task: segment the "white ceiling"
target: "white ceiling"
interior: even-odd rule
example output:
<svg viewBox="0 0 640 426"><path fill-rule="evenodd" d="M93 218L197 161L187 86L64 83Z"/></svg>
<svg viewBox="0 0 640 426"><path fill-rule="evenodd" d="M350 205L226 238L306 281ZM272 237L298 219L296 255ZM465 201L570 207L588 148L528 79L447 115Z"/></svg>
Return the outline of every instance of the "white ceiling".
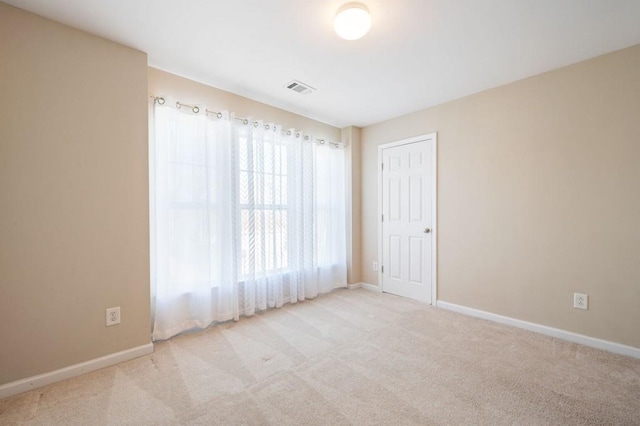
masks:
<svg viewBox="0 0 640 426"><path fill-rule="evenodd" d="M146 52L152 66L340 127L351 125L364 126L504 84L605 53L640 43L640 0L360 0L370 8L373 22L371 32L359 41L340 40L332 29L332 21L336 11L346 0L2 0L7 3ZM301 95L282 87L294 78L319 89L311 95Z"/></svg>

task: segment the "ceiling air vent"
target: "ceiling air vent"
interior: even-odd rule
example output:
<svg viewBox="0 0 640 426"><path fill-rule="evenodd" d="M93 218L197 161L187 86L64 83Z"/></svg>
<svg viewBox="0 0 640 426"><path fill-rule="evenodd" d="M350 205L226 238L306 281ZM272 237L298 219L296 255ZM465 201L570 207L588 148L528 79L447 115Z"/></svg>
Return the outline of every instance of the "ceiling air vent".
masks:
<svg viewBox="0 0 640 426"><path fill-rule="evenodd" d="M288 83L285 87L298 93L305 94L309 94L316 90L316 89L306 84L296 80L292 80L292 81Z"/></svg>

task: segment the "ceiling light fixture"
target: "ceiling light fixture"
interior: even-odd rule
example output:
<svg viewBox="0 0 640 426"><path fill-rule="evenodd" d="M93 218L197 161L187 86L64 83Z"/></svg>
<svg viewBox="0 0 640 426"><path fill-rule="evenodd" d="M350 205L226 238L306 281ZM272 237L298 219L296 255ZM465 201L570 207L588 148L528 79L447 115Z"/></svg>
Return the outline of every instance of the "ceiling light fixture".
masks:
<svg viewBox="0 0 640 426"><path fill-rule="evenodd" d="M342 38L348 40L355 40L364 36L369 30L371 26L371 17L367 8L364 4L357 2L351 2L343 5L337 12L334 22L334 28L337 34Z"/></svg>

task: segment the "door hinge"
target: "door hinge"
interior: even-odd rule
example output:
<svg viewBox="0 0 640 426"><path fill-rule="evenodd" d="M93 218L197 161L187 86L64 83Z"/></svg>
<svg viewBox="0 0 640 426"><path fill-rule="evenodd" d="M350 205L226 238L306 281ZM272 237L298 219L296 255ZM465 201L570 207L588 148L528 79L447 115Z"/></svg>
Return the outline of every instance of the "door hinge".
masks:
<svg viewBox="0 0 640 426"><path fill-rule="evenodd" d="M381 163L381 169L384 170L384 163Z"/></svg>
<svg viewBox="0 0 640 426"><path fill-rule="evenodd" d="M381 273L384 273L384 266L381 266Z"/></svg>
<svg viewBox="0 0 640 426"><path fill-rule="evenodd" d="M384 221L384 215L382 215L381 220L383 223Z"/></svg>

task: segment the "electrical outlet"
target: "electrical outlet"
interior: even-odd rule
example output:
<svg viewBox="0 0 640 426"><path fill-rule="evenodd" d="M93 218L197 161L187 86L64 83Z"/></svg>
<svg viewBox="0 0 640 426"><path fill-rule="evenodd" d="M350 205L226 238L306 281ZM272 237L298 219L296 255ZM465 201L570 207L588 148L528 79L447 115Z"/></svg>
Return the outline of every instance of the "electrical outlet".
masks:
<svg viewBox="0 0 640 426"><path fill-rule="evenodd" d="M110 308L106 309L106 326L111 326L116 325L120 323L120 307L113 307L115 308Z"/></svg>
<svg viewBox="0 0 640 426"><path fill-rule="evenodd" d="M373 270L376 271L378 270L378 262L373 262L372 267Z"/></svg>
<svg viewBox="0 0 640 426"><path fill-rule="evenodd" d="M574 293L574 302L573 307L577 309L582 309L587 310L588 308L588 295L584 294Z"/></svg>

